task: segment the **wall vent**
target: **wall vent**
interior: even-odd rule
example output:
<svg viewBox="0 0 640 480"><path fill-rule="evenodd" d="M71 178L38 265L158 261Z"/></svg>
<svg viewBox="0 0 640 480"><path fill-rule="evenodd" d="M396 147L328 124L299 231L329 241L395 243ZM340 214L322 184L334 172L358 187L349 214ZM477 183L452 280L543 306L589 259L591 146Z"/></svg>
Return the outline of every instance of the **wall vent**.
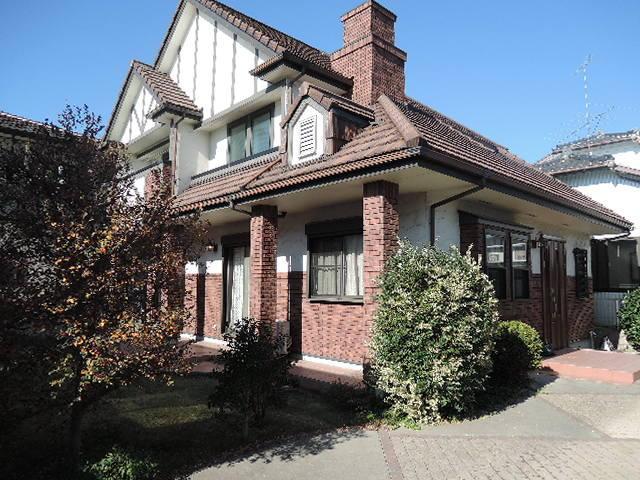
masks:
<svg viewBox="0 0 640 480"><path fill-rule="evenodd" d="M316 154L316 117L314 116L309 118L305 119L300 122L300 147L299 154L300 158L307 157Z"/></svg>

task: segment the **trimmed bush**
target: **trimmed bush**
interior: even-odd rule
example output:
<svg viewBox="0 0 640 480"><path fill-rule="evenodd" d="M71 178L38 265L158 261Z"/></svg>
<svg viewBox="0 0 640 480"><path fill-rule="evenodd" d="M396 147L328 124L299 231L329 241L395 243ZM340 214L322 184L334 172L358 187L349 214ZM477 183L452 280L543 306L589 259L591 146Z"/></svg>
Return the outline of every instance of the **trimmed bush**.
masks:
<svg viewBox="0 0 640 480"><path fill-rule="evenodd" d="M540 368L544 346L539 334L534 328L520 321L506 321L498 323L495 339L495 348L493 354L493 369L492 378L497 384L507 385L526 382L528 370Z"/></svg>
<svg viewBox="0 0 640 480"><path fill-rule="evenodd" d="M267 407L279 401L282 389L287 382L287 376L291 363L287 356L279 353L284 338L275 338L270 325L251 319L243 319L236 324L233 330L224 336L229 346L219 356L224 366L223 371L212 373L218 381L217 388L209 399L209 407L216 409L219 414L233 410L242 416L242 431L244 439L248 437L249 423L262 424L266 414Z"/></svg>
<svg viewBox="0 0 640 480"><path fill-rule="evenodd" d="M469 254L463 256L455 249L445 252L432 247L417 248L403 241L398 251L390 260L380 278L379 306L375 317L372 342L373 364L379 389L383 392L394 413L417 423L431 422L463 416L474 406L477 394L483 390L492 366L491 358L495 326L498 318L497 305L492 284Z"/></svg>
<svg viewBox="0 0 640 480"><path fill-rule="evenodd" d="M640 351L640 288L630 292L624 297L622 305L618 313L621 328L626 334L628 342L636 351Z"/></svg>
<svg viewBox="0 0 640 480"><path fill-rule="evenodd" d="M120 447L116 446L110 451L99 461L86 467L84 471L86 478L96 480L152 480L156 478L158 474L158 466L148 458L137 458Z"/></svg>

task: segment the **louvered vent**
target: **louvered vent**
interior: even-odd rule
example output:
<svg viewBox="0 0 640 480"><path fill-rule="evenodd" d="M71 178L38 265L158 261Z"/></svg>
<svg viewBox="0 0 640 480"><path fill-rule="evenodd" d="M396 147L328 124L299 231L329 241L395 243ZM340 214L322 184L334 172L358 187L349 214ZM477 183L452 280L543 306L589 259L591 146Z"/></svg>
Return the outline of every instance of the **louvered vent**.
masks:
<svg viewBox="0 0 640 480"><path fill-rule="evenodd" d="M300 147L299 156L302 158L315 154L316 150L316 117L311 117L301 121L300 126Z"/></svg>

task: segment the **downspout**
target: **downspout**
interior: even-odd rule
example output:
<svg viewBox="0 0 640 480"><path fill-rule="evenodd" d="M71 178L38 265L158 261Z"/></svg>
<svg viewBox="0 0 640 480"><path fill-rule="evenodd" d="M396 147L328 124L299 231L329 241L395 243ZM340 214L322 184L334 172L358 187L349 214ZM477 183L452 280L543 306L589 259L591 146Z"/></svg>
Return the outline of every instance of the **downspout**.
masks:
<svg viewBox="0 0 640 480"><path fill-rule="evenodd" d="M177 186L178 180L177 175L178 165L178 151L179 135L177 129L179 125L185 118L184 114L175 122L171 119L171 130L174 131L173 159L172 164L172 188L171 195L177 195Z"/></svg>
<svg viewBox="0 0 640 480"><path fill-rule="evenodd" d="M433 246L435 245L436 236L435 227L436 224L435 219L436 209L442 206L455 201L482 190L485 189L485 179L483 179L481 184L474 187L470 189L460 193L447 198L431 205L430 210L430 245Z"/></svg>

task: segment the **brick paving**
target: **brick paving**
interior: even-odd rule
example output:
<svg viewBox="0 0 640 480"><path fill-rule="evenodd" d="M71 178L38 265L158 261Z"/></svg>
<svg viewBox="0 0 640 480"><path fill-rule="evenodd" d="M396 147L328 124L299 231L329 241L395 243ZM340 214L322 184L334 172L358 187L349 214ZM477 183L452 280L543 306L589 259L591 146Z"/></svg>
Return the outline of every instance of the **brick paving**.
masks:
<svg viewBox="0 0 640 480"><path fill-rule="evenodd" d="M393 480L465 479L632 479L640 470L640 440L589 440L487 437L479 438L434 436L430 437L395 433L391 433L392 445L403 474L392 476Z"/></svg>

